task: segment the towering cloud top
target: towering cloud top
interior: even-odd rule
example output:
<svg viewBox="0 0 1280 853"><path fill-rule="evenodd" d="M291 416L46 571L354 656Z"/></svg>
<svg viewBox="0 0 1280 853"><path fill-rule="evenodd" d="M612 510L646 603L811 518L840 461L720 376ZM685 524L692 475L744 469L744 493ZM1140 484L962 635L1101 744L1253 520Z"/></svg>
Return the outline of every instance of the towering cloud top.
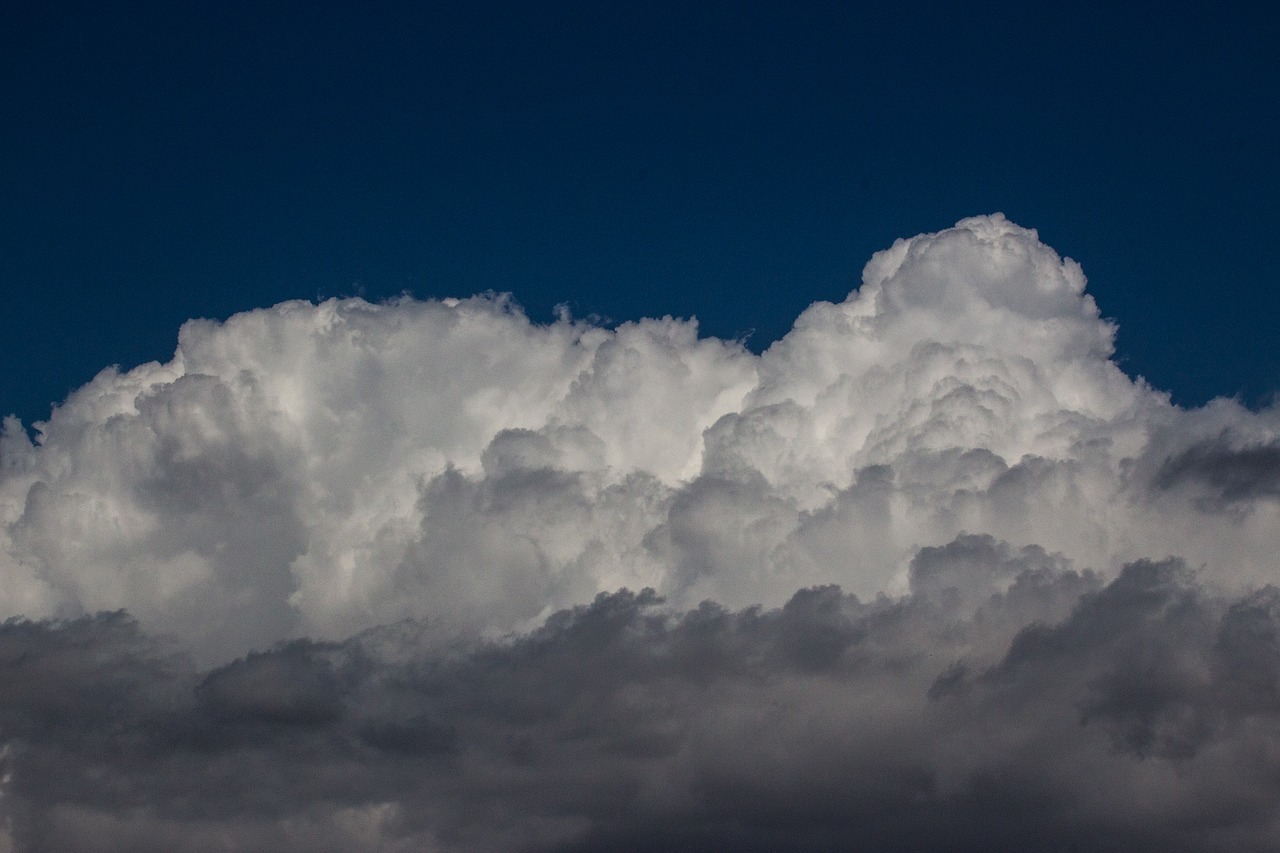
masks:
<svg viewBox="0 0 1280 853"><path fill-rule="evenodd" d="M5 430L0 498L4 615L46 617L127 608L150 630L187 637L204 660L219 660L296 635L335 637L406 617L422 618L443 634L506 631L617 586L651 586L683 605L708 597L738 605L779 602L801 585L835 582L863 596L906 591L907 568L917 548L943 545L962 532L992 534L1017 546L1037 544L1106 574L1133 559L1175 553L1212 568L1223 583L1267 578L1278 542L1274 503L1236 459L1275 445L1274 417L1221 402L1187 414L1110 362L1114 327L1100 317L1079 268L997 213L897 243L869 261L862 287L841 304L816 303L801 315L791 333L758 358L733 342L698 338L696 322L662 318L605 329L569 319L533 325L506 296L431 301L291 303L184 326L172 361L104 372L57 407L32 446L14 422ZM1261 495L1245 509L1224 514L1239 494Z"/></svg>

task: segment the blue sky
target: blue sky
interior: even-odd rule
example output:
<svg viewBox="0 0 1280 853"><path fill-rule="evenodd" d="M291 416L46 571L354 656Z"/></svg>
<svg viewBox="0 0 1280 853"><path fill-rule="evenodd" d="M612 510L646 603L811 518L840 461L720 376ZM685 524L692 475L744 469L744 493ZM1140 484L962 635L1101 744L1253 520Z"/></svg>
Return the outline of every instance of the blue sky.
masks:
<svg viewBox="0 0 1280 853"><path fill-rule="evenodd" d="M905 237L998 209L1083 265L1102 312L1120 322L1120 363L1188 404L1235 393L1256 406L1278 385L1280 356L1272 337L1280 319L1273 260L1280 176L1275 164L1278 20L1264 5L1079 7L740 3L509 3L351 4L168 3L80 4L50 2L9 10L0 33L0 74L6 118L0 130L0 275L6 295L0 326L0 408L31 422L104 366L168 358L180 323L299 298L463 295L489 289L512 292L535 319L549 319L556 304L608 320L697 315L706 334L745 335L757 351L784 333L807 303L845 296L871 253Z"/></svg>

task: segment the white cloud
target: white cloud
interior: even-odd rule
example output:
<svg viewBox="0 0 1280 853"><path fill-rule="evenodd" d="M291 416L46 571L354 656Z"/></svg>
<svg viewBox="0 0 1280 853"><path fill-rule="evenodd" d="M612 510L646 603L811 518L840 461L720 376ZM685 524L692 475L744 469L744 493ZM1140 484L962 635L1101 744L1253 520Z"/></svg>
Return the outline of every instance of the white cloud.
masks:
<svg viewBox="0 0 1280 853"><path fill-rule="evenodd" d="M962 532L992 535L1017 547L1034 545L1110 576L1129 560L1178 554L1228 588L1271 579L1280 540L1276 477L1257 484L1233 455L1277 446L1277 416L1220 400L1197 412L1175 409L1164 395L1125 376L1111 359L1115 327L1101 318L1078 267L998 215L965 220L950 230L900 241L867 264L862 287L841 304L815 303L798 318L792 332L759 357L730 342L698 338L692 321L644 320L609 331L567 319L536 326L503 296L436 301L292 303L184 326L172 362L104 372L53 411L33 446L13 422L0 442L1 614L41 618L127 608L150 631L180 635L204 661L217 662L292 636L336 638L405 617L424 618L442 634L509 631L609 588L652 586L683 607L709 597L732 606L779 604L801 586L833 582L863 597L906 592L909 563L920 548L947 544Z"/></svg>

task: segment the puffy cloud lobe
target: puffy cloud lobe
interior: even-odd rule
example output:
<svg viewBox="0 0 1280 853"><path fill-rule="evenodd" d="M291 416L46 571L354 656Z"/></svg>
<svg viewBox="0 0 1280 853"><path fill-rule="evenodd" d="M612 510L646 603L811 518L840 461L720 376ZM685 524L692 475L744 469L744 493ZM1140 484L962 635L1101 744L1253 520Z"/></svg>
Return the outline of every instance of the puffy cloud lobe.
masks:
<svg viewBox="0 0 1280 853"><path fill-rule="evenodd" d="M18 846L34 849L241 849L774 849L827 847L1023 849L1053 843L1198 849L1280 846L1275 826L1276 552L1280 552L1279 415L1222 400L1184 411L1111 361L1115 330L1086 293L1082 270L998 214L899 242L867 263L861 287L840 304L814 303L786 337L758 357L734 342L698 338L695 321L644 320L608 330L568 318L533 325L506 296L430 301L290 303L184 327L171 362L103 372L36 425L36 442L11 418L0 433L0 610L5 622L3 730L10 779L1 801Z"/></svg>
<svg viewBox="0 0 1280 853"><path fill-rule="evenodd" d="M172 363L103 373L56 410L33 447L11 421L4 443L5 574L12 580L4 604L10 614L65 615L125 606L151 627L194 637L210 660L303 632L335 636L405 616L428 616L478 629L536 617L549 606L590 597L606 582L642 579L628 566L673 486L697 471L702 430L741 399L754 378L751 356L736 345L697 338L693 323L646 320L611 332L565 321L538 328L502 298L372 306L356 300L315 305L288 304L231 318L226 324L189 323ZM589 538L567 530L587 524L598 531Z"/></svg>

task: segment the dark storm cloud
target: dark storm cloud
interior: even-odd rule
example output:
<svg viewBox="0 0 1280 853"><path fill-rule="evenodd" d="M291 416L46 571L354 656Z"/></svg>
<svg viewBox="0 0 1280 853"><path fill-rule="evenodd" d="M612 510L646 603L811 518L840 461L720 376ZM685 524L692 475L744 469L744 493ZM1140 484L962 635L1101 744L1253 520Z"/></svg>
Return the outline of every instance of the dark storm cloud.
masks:
<svg viewBox="0 0 1280 853"><path fill-rule="evenodd" d="M119 613L58 623L8 622L0 630L0 719L8 744L4 806L18 850L233 849L684 850L1275 849L1275 803L1280 794L1280 593L1271 588L1228 600L1209 594L1179 561L1133 563L1108 584L1036 549L1014 549L988 536L966 536L918 555L912 567L913 595L865 602L829 586L798 591L782 608L729 610L709 602L691 611L673 612L653 592L600 594L593 603L556 613L530 634L440 651L413 621L376 629L337 643L293 642L201 674Z"/></svg>
<svg viewBox="0 0 1280 853"><path fill-rule="evenodd" d="M1280 442L1274 441L1242 445L1231 440L1230 435L1223 435L1194 445L1167 459L1159 469L1155 478L1157 488L1167 490L1190 485L1205 490L1208 503L1218 506L1229 506L1264 499L1280 499Z"/></svg>

